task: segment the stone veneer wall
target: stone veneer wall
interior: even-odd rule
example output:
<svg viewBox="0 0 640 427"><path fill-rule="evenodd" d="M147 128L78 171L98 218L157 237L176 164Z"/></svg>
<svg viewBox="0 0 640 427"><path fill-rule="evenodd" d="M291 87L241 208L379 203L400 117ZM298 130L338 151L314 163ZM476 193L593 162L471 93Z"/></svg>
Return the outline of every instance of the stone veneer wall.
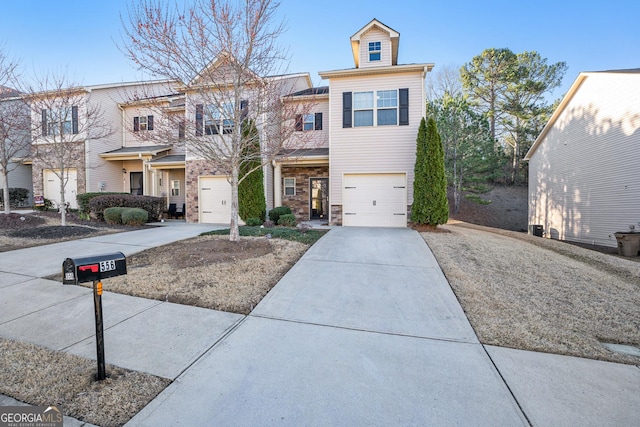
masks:
<svg viewBox="0 0 640 427"><path fill-rule="evenodd" d="M342 205L332 205L331 208L331 220L330 225L335 226L341 226L342 224Z"/></svg>
<svg viewBox="0 0 640 427"><path fill-rule="evenodd" d="M57 169L59 168L49 166L54 163L48 158L46 162L41 160L44 156L48 156L48 150L43 145L37 148L40 150L39 156L33 156L32 171L33 191L33 195L44 195L43 170L48 169ZM84 149L84 142L77 142L72 153L68 158L72 158L77 160L65 164L65 168L77 168L77 194L82 194L86 192L86 173Z"/></svg>
<svg viewBox="0 0 640 427"><path fill-rule="evenodd" d="M197 223L199 220L199 203L198 198L199 194L198 187L198 176L205 176L222 175L216 168L204 160L192 160L186 162L185 169L185 185L186 221Z"/></svg>
<svg viewBox="0 0 640 427"><path fill-rule="evenodd" d="M290 196L284 195L284 182L282 185L282 204L290 208L298 221L306 221L310 219L310 201L311 197L310 188L310 178L329 178L329 170L328 166L307 167L293 167L282 166L282 178L296 178L296 192L295 196Z"/></svg>

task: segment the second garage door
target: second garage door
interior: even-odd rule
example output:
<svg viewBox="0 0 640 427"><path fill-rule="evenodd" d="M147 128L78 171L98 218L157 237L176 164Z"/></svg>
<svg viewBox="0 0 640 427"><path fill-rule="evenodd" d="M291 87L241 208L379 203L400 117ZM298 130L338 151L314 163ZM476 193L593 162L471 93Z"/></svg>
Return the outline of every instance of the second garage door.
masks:
<svg viewBox="0 0 640 427"><path fill-rule="evenodd" d="M396 227L407 227L407 203L406 174L402 173L394 174L344 174L343 179L343 226Z"/></svg>
<svg viewBox="0 0 640 427"><path fill-rule="evenodd" d="M231 187L226 178L217 176L213 177L210 176L206 177L199 177L199 223L214 223L229 224L231 215Z"/></svg>

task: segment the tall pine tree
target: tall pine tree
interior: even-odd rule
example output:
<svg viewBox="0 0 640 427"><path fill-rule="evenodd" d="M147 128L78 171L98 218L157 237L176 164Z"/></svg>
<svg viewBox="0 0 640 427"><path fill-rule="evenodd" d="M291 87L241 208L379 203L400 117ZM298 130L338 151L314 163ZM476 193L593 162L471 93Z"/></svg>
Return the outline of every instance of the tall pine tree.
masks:
<svg viewBox="0 0 640 427"><path fill-rule="evenodd" d="M414 180L413 203L411 213L411 219L414 223L431 225L435 226L448 222L449 209L446 190L447 186L444 164L444 154L441 139L438 133L435 120L431 117L428 122L423 118L419 127L417 139L416 160L414 172Z"/></svg>
<svg viewBox="0 0 640 427"><path fill-rule="evenodd" d="M242 164L240 169L238 191L239 215L245 222L250 218L258 218L262 221L265 221L266 210L266 206L263 181L263 170L261 165L259 137L255 124L252 120L248 120L242 125L243 139L253 141L252 146L247 147L252 153L244 152L244 158L249 159Z"/></svg>

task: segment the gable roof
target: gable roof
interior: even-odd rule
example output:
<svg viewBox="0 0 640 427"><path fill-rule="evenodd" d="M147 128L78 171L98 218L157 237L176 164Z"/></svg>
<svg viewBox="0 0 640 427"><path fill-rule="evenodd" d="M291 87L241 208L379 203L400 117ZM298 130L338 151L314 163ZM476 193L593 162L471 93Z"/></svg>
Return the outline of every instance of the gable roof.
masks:
<svg viewBox="0 0 640 427"><path fill-rule="evenodd" d="M392 49L391 53L392 65L397 65L399 40L400 34L396 31L374 18L374 19L367 24L350 37L352 47L352 51L356 68L359 68L359 53L361 37L367 32L373 28L378 29L390 35Z"/></svg>
<svg viewBox="0 0 640 427"><path fill-rule="evenodd" d="M205 80L213 75L214 75L216 70L231 63L238 63L238 60L230 53L226 51L223 51L210 61L208 65L195 76L188 84L189 87L200 85L204 85L211 84ZM251 79L259 80L261 78L252 71L246 70Z"/></svg>
<svg viewBox="0 0 640 427"><path fill-rule="evenodd" d="M558 106L545 126L526 154L523 159L528 161L535 152L564 110L575 95L584 81L590 76L606 74L640 74L640 69L620 69L616 70L610 70L590 72L581 72L562 99Z"/></svg>

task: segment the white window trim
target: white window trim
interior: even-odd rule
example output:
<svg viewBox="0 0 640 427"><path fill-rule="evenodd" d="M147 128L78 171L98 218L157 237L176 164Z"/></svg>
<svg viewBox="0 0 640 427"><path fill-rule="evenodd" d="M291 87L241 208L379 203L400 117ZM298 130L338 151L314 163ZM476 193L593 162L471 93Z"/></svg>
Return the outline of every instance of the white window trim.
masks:
<svg viewBox="0 0 640 427"><path fill-rule="evenodd" d="M283 178L283 195L286 197L291 197L296 195L296 178ZM293 194L287 194L287 190L288 188L292 188L293 190ZM289 182L290 180L291 185L287 185L288 180Z"/></svg>
<svg viewBox="0 0 640 427"><path fill-rule="evenodd" d="M381 54L382 48L382 44L379 40L374 42L369 42L368 47L368 52L369 62L377 62L382 60L382 56ZM371 54L378 54L380 58L376 59L371 59ZM375 44L377 43L380 47L379 50L371 50L372 47L376 48Z"/></svg>
<svg viewBox="0 0 640 427"><path fill-rule="evenodd" d="M398 118L399 110L399 91L396 89L390 89L386 90L382 90L376 91L375 102L376 109L374 121L376 126L397 126L399 122L399 116ZM390 124L380 125L378 123L378 110L395 110L396 119L394 124ZM381 92L395 92L395 106L388 106L380 107L378 106L379 94Z"/></svg>
<svg viewBox="0 0 640 427"><path fill-rule="evenodd" d="M60 136L60 131L62 128L62 135L72 134L72 128L73 124L72 117L72 107L62 107L53 110L49 109L47 111L47 136Z"/></svg>
<svg viewBox="0 0 640 427"><path fill-rule="evenodd" d="M171 180L171 184L170 193L172 197L179 197L180 195L180 180ZM177 182L177 187L176 185Z"/></svg>
<svg viewBox="0 0 640 427"><path fill-rule="evenodd" d="M304 131L311 131L315 130L315 114L303 114L303 118L302 129ZM311 125L310 129L306 129L306 125L310 124Z"/></svg>
<svg viewBox="0 0 640 427"><path fill-rule="evenodd" d="M352 121L354 127L367 127L376 126L376 91L363 91L359 92L353 92L353 117ZM371 106L364 108L356 108L356 103L355 99L357 94L362 94L365 93L372 93ZM362 112L364 111L371 111L373 116L371 125L356 125L356 112Z"/></svg>
<svg viewBox="0 0 640 427"><path fill-rule="evenodd" d="M358 127L399 126L399 89L385 89L383 90L355 92L353 94L354 100L352 110L352 119L353 127ZM355 103L355 95L361 93L373 93L373 104L371 108L356 108ZM396 120L395 124L381 125L378 124L378 110L395 110L396 114ZM395 106L381 107L378 106L378 97L380 92L396 92L395 102ZM373 115L372 125L356 125L356 111L372 111Z"/></svg>

